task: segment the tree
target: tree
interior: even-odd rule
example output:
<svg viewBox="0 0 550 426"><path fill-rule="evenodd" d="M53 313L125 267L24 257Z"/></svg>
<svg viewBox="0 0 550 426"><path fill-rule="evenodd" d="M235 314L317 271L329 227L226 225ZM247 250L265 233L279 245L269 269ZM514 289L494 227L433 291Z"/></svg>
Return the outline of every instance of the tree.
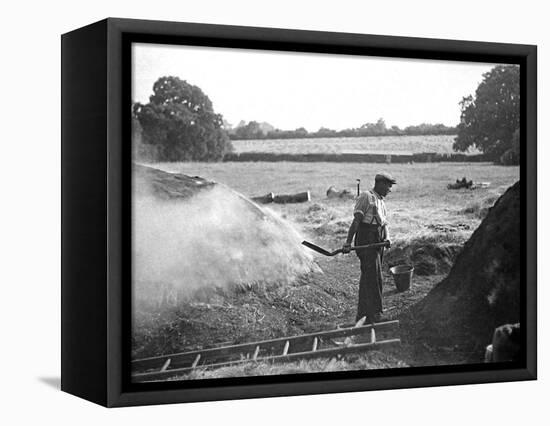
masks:
<svg viewBox="0 0 550 426"><path fill-rule="evenodd" d="M142 145L155 147L146 151L154 153L157 161L214 161L222 159L225 153L231 150L231 144L223 127L223 116L215 113L210 99L204 94L200 88L176 77L160 77L154 84L153 91L148 104L135 103L132 110L142 129Z"/></svg>
<svg viewBox="0 0 550 426"><path fill-rule="evenodd" d="M378 136L385 135L387 132L386 124L383 118L379 118L376 123L366 123L362 125L359 129L359 134L366 136Z"/></svg>
<svg viewBox="0 0 550 426"><path fill-rule="evenodd" d="M500 161L503 165L515 165L519 164L520 156L520 141L519 128L514 133L512 139L512 147L508 150L501 156Z"/></svg>
<svg viewBox="0 0 550 426"><path fill-rule="evenodd" d="M235 137L238 139L261 139L264 135L264 134L259 123L255 121L251 121L247 124L239 127L235 130Z"/></svg>
<svg viewBox="0 0 550 426"><path fill-rule="evenodd" d="M336 135L337 133L335 130L323 127L321 127L316 133L317 136L320 137L332 137Z"/></svg>
<svg viewBox="0 0 550 426"><path fill-rule="evenodd" d="M519 67L511 64L506 66L498 66L483 75L483 81L479 84L474 97L470 96L464 97L460 103L461 111L461 119L457 128L458 133L452 148L458 151L465 151L473 145L490 156L494 161L501 162L519 161L520 94L519 89ZM514 144L514 135L517 131L518 138L516 148Z"/></svg>

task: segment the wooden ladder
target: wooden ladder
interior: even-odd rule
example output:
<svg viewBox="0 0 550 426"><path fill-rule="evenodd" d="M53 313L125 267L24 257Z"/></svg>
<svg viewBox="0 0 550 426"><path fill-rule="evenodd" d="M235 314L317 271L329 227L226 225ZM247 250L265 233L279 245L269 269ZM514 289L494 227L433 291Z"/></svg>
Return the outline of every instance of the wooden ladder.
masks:
<svg viewBox="0 0 550 426"><path fill-rule="evenodd" d="M389 321L358 326L348 325L332 330L241 344L225 346L148 358L132 360L132 382L160 381L172 377L187 374L197 368L206 368L210 369L250 362L259 362L263 361L276 362L327 357L356 353L388 346L400 343L400 338L394 338L377 340L377 333L393 332L399 325L399 320ZM368 341L363 343L354 343L350 338L362 335L368 337ZM346 339L339 342L337 338Z"/></svg>

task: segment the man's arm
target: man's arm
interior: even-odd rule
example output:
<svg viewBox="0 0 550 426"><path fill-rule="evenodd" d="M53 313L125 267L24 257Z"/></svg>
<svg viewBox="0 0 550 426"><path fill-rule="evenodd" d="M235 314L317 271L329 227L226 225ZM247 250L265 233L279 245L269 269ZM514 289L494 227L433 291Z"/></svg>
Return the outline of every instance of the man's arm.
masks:
<svg viewBox="0 0 550 426"><path fill-rule="evenodd" d="M354 217L354 219L351 224L348 233L346 241L342 248L343 253L348 253L352 250L350 250L351 244L356 233L358 229L359 225L362 221L364 215L360 212L355 212Z"/></svg>

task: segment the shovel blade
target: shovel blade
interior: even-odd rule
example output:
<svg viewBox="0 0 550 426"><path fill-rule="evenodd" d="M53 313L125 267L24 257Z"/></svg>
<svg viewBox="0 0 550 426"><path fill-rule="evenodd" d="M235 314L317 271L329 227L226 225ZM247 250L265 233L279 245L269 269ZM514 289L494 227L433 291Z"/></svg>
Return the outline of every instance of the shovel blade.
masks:
<svg viewBox="0 0 550 426"><path fill-rule="evenodd" d="M301 244L317 252L326 256L330 256L334 255L330 252L314 244L304 240Z"/></svg>

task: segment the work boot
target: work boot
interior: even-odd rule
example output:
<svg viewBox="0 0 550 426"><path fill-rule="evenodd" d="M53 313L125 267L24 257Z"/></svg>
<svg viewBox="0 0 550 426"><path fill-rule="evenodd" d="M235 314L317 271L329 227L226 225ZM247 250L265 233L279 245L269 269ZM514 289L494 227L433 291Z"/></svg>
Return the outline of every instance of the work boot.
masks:
<svg viewBox="0 0 550 426"><path fill-rule="evenodd" d="M377 314L373 314L368 317L367 323L376 323L380 322L381 318L381 314L379 313L375 313Z"/></svg>

